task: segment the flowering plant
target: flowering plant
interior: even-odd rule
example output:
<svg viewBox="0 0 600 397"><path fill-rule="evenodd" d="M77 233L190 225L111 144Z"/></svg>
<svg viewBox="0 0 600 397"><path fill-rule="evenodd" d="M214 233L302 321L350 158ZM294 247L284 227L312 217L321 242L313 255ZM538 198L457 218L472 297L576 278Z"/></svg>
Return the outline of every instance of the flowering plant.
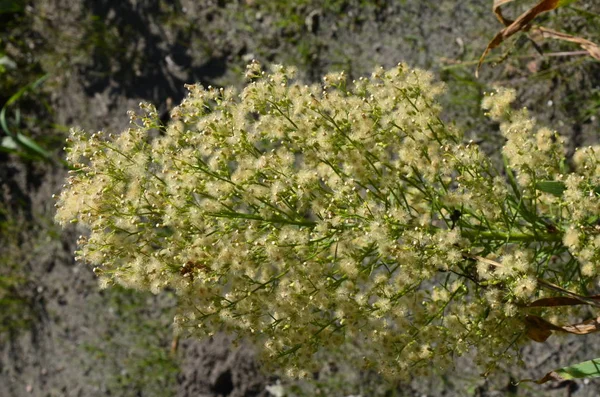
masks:
<svg viewBox="0 0 600 397"><path fill-rule="evenodd" d="M180 295L179 313L174 320L180 329L209 336L220 330L255 341L266 360L294 377L316 369L323 354L338 355L396 379L451 365L454 358L476 347L478 363L487 371L502 359L511 358L528 336L539 341L560 327L554 324L582 307L575 305L542 321L548 310L540 302L564 291L580 297L596 284L600 245L598 222L600 171L600 147L579 149L568 168L560 136L546 128L537 128L526 110L510 109L515 92L501 88L486 97L483 104L506 138L502 170L473 142L464 142L460 132L442 122L436 98L444 89L430 74L401 64L390 70L376 69L370 77L349 82L344 72L325 75L321 84L303 85L295 80L293 69L277 65L267 74L254 62L247 68L248 85L241 91L189 85L190 94L172 113L172 123L163 127L153 106L142 103L143 117L131 113L132 126L117 136L73 130L68 142L68 160L74 168L59 198L56 219L61 223L78 222L90 229L90 237L80 237L78 257L94 265L103 286L118 284L156 292L170 287Z"/></svg>

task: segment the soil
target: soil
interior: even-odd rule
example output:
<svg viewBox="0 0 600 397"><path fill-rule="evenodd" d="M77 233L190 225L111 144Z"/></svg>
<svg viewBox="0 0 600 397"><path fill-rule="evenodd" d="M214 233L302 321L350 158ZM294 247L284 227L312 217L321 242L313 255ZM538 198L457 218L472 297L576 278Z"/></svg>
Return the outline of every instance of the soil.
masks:
<svg viewBox="0 0 600 397"><path fill-rule="evenodd" d="M374 1L366 8L359 0L343 2L336 13L321 7L297 6L292 11L300 17L300 24L283 24L281 15L267 13L253 1L65 0L36 0L24 11L31 16L32 30L42 46L39 50L41 67L52 76L45 90L55 125L118 133L128 125L127 109L136 109L140 100L154 103L168 121L168 110L184 97L186 82L220 86L241 84L240 73L248 61L255 58L264 63L298 64L301 79L313 82L326 71L344 69L354 76L365 75L377 65L390 66L399 62L431 69L451 87L443 100L448 110L444 117L455 122L470 136L482 139L490 152L498 149L497 127L485 119L477 108L483 92L496 83L518 87L519 102L569 139L571 149L597 140L599 120L565 99L575 96L586 103L600 84L600 64L586 59L578 61L539 57L533 49L525 52L527 59L510 58L498 67L485 66L478 81L472 76L473 68L456 67L457 63L477 59L499 26L491 10L491 1ZM53 195L59 191L67 172L60 163L28 162L14 155L0 153L0 182L3 204L10 209L20 226L11 257L21 265L27 278L20 295L27 304L21 313L31 320L0 338L0 396L167 396L196 397L281 395L277 378L262 374L249 346L232 347L224 334L205 341L182 340L175 350L171 324L176 300L169 291L156 296L117 289L99 290L90 267L73 259L77 236L85 232L74 227L63 231L53 224ZM480 377L469 358L461 359L454 371L407 384L386 385L374 375L351 369L325 369L310 381L293 383L289 388L296 395L498 396L503 395L598 396L600 383L591 382L513 386L513 380L538 377L559 366L595 357L600 343L592 336L558 339L523 349L525 368L510 368L487 379ZM40 137L55 130L34 131ZM591 12L600 12L598 5L590 5Z"/></svg>

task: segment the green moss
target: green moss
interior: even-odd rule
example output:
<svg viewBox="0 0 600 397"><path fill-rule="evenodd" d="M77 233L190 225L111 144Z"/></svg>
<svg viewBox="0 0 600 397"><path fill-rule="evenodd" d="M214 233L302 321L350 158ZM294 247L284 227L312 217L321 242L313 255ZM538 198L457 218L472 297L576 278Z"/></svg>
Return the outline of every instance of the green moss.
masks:
<svg viewBox="0 0 600 397"><path fill-rule="evenodd" d="M118 287L106 291L96 304L100 305L113 315L105 319L103 327L98 339L87 342L81 346L97 360L99 370L104 372L102 378L112 394L122 396L163 396L174 395L176 390L176 377L179 371L179 367L174 355L170 350L170 345L173 338L171 323L174 313L171 303L173 297L166 294L158 298L148 293L143 293L129 289ZM157 312L149 309L149 301L162 299L158 306Z"/></svg>
<svg viewBox="0 0 600 397"><path fill-rule="evenodd" d="M21 223L0 203L0 340L5 337L13 337L31 326L35 320L34 297L31 292L31 284L26 267L27 255L27 250L20 238L20 231L24 229Z"/></svg>

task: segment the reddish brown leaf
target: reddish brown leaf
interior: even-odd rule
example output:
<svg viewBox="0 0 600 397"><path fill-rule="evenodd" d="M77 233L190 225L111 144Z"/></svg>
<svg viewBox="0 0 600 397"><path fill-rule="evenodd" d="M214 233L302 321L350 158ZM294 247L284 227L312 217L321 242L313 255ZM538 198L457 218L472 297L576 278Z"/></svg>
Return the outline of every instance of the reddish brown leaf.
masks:
<svg viewBox="0 0 600 397"><path fill-rule="evenodd" d="M556 291L560 293L568 295L572 298L585 303L593 306L600 307L600 301L596 300L595 297L588 297L574 293L554 284L539 278L538 277L537 281L542 287Z"/></svg>

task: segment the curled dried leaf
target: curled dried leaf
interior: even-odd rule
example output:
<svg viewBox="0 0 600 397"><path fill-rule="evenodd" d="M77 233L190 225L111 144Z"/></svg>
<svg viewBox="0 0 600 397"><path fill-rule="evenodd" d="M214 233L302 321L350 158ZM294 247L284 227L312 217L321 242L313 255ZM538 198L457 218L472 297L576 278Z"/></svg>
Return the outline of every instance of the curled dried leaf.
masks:
<svg viewBox="0 0 600 397"><path fill-rule="evenodd" d="M508 26L512 24L514 21L505 18L502 13L501 8L502 4L503 5L511 2L515 0L494 0L493 9L494 14L495 14L498 19L504 26Z"/></svg>
<svg viewBox="0 0 600 397"><path fill-rule="evenodd" d="M600 60L600 46L588 40L583 38L570 35L550 29L542 27L536 27L535 29L541 33L543 38L550 38L562 40L578 44L593 58Z"/></svg>
<svg viewBox="0 0 600 397"><path fill-rule="evenodd" d="M600 318L594 318L596 319L591 319L581 323L570 325L568 325L561 327L564 332L567 332L572 334L583 335L600 331Z"/></svg>
<svg viewBox="0 0 600 397"><path fill-rule="evenodd" d="M531 22L539 15L570 3L575 0L541 0L534 6L522 14L513 21L504 17L500 7L515 0L494 0L493 11L497 18L505 27L499 32L495 36L489 43L479 60L475 74L477 78L480 67L484 60L491 50L497 47L508 38L517 33L523 31L525 32L534 29L538 30L544 38L552 38L577 43L591 56L596 59L600 60L600 47L591 41L578 37L573 36L542 27L532 27Z"/></svg>
<svg viewBox="0 0 600 397"><path fill-rule="evenodd" d="M579 335L583 335L600 331L600 318L591 319L580 323L562 326L558 326L551 323L538 316L527 315L524 320L526 327L526 333L529 338L537 342L544 342L551 336L553 331L560 332L564 332Z"/></svg>
<svg viewBox="0 0 600 397"><path fill-rule="evenodd" d="M562 329L549 322L538 316L529 315L525 317L524 321L526 326L526 335L531 339L537 342L544 342L552 335L552 331L558 331Z"/></svg>

